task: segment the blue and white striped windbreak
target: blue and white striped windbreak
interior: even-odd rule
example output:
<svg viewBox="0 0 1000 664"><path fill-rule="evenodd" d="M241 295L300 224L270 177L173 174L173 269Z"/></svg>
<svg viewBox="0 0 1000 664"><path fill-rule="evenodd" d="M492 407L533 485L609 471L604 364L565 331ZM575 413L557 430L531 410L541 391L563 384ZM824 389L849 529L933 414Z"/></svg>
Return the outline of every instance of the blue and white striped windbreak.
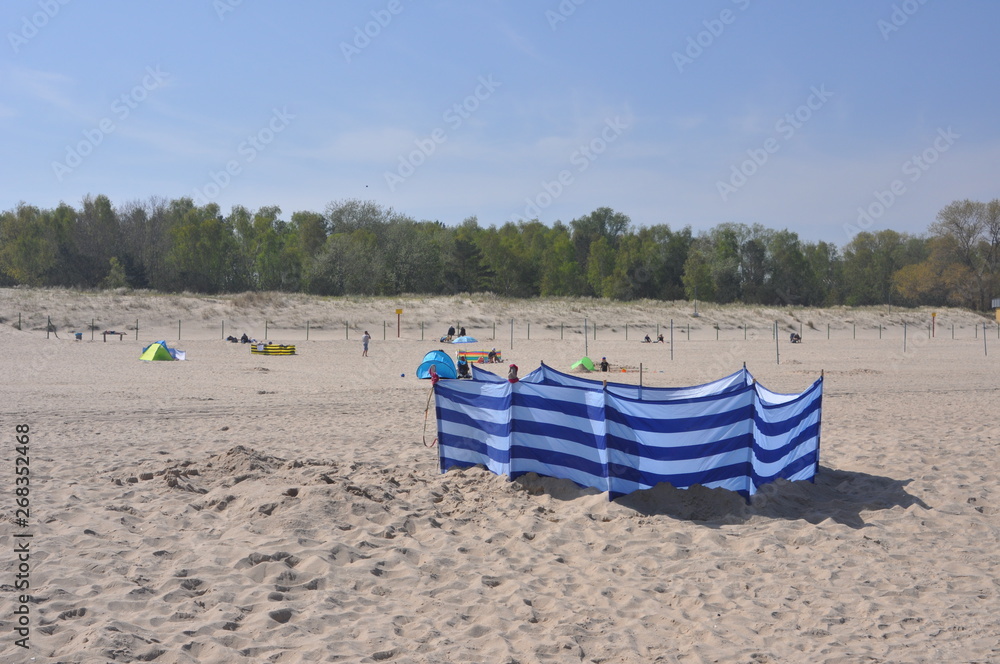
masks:
<svg viewBox="0 0 1000 664"><path fill-rule="evenodd" d="M514 478L530 473L573 480L577 484L608 492L610 499L666 482L680 489L698 485L735 491L748 498L762 485L780 478L791 480L813 479L818 468L823 377L798 396L774 393L757 384L745 369L706 385L677 388L653 388L591 380L558 372L544 365L513 384L486 371L474 371L474 381L441 381L435 388L439 452L442 473L453 467L483 465L493 472Z"/></svg>

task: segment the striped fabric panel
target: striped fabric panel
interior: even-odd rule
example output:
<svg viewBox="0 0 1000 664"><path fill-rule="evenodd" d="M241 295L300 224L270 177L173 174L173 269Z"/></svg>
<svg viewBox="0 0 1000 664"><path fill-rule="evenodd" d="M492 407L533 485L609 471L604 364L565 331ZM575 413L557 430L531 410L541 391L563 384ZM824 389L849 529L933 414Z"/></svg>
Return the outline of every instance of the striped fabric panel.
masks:
<svg viewBox="0 0 1000 664"><path fill-rule="evenodd" d="M780 478L791 480L812 479L818 470L821 420L823 378L821 378L800 395L778 395L756 385L757 403L754 413L753 489Z"/></svg>
<svg viewBox="0 0 1000 664"><path fill-rule="evenodd" d="M612 394L649 401L663 401L712 395L742 388L752 383L752 379L745 368L729 376L703 385L688 387L675 387L657 388L645 387L608 381L607 390ZM604 390L603 381L559 372L543 363L538 371L540 381L546 384L574 386L586 389Z"/></svg>
<svg viewBox="0 0 1000 664"><path fill-rule="evenodd" d="M780 395L762 388L744 371L696 388L645 388L641 394L624 389L555 372L543 366L513 385L489 372L474 373L474 382L442 381L435 388L441 470L482 464L493 472L515 478L530 472L565 479L609 493L610 499L664 482L683 489L697 484L734 490L748 498L763 484L782 478L791 480L812 479L818 467L822 390L822 378L800 395Z"/></svg>

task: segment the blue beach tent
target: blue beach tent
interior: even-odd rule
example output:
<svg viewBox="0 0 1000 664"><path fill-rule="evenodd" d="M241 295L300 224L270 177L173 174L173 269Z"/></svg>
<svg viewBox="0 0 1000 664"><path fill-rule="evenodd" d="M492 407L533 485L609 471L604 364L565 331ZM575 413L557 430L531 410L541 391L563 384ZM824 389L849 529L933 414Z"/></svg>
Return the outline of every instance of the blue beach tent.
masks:
<svg viewBox="0 0 1000 664"><path fill-rule="evenodd" d="M441 350L432 350L425 355L421 363L416 370L417 377L423 379L430 379L429 369L433 364L438 374L441 378L457 378L457 370L454 362L448 354Z"/></svg>

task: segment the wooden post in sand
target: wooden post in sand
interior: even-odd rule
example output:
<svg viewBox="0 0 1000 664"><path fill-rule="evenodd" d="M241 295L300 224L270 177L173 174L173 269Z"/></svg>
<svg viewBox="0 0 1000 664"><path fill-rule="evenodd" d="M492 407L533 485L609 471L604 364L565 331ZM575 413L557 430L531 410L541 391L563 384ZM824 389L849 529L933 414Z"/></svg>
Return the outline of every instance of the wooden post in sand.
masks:
<svg viewBox="0 0 1000 664"><path fill-rule="evenodd" d="M986 332L987 328L987 323L983 322L984 335L983 339L984 341L984 356L988 355L987 348L987 336Z"/></svg>
<svg viewBox="0 0 1000 664"><path fill-rule="evenodd" d="M222 334L222 339L225 339L225 326L224 319L223 319L221 324Z"/></svg>
<svg viewBox="0 0 1000 664"><path fill-rule="evenodd" d="M513 345L514 327L514 319L510 319L510 348L512 349Z"/></svg>
<svg viewBox="0 0 1000 664"><path fill-rule="evenodd" d="M92 317L91 331L92 329L92 342L94 339L95 321Z"/></svg>
<svg viewBox="0 0 1000 664"><path fill-rule="evenodd" d="M137 342L138 338L139 324L139 319L136 319L135 330L135 339Z"/></svg>
<svg viewBox="0 0 1000 664"><path fill-rule="evenodd" d="M907 325L905 321L904 320L903 327L903 350L904 354L906 352L907 330Z"/></svg>
<svg viewBox="0 0 1000 664"><path fill-rule="evenodd" d="M780 364L780 352L778 334L778 321L776 320L774 324L774 335L776 343L776 364Z"/></svg>
<svg viewBox="0 0 1000 664"><path fill-rule="evenodd" d="M178 340L181 340L181 321L179 318L178 323Z"/></svg>
<svg viewBox="0 0 1000 664"><path fill-rule="evenodd" d="M585 356L588 356L588 322L586 317L584 320L584 329L585 351Z"/></svg>
<svg viewBox="0 0 1000 664"><path fill-rule="evenodd" d="M673 319L670 319L670 356L672 361L674 358L674 348Z"/></svg>

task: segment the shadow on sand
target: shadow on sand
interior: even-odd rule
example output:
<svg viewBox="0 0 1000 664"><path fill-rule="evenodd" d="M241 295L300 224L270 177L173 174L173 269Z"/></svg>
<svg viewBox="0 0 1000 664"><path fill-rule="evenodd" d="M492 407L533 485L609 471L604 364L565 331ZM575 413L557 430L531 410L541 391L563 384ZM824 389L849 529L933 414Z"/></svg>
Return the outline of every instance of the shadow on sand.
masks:
<svg viewBox="0 0 1000 664"><path fill-rule="evenodd" d="M755 517L774 519L803 520L815 524L829 520L854 528L861 528L866 525L861 513L916 505L927 510L929 506L904 490L911 479L901 480L860 472L835 469L821 465L814 483L806 481L789 482L782 480L763 486L748 504L739 494L723 489L710 489L700 486L682 490L663 484L618 498L615 503L644 515L662 515L678 519L701 522L710 527L743 523ZM595 492L595 489L555 490L551 479L529 475L515 480L532 493L543 491L558 499L570 499Z"/></svg>

